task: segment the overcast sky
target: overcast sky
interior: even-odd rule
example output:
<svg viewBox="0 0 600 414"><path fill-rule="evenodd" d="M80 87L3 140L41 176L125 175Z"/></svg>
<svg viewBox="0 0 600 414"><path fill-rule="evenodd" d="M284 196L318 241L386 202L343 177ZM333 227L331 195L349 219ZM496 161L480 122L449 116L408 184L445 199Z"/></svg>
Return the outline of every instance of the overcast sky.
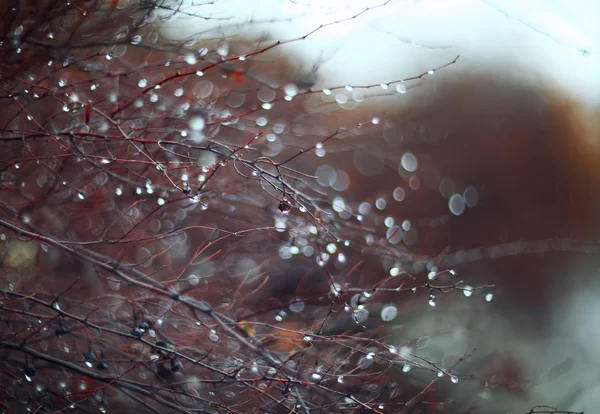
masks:
<svg viewBox="0 0 600 414"><path fill-rule="evenodd" d="M450 61L457 54L461 55L460 64L450 69L471 72L489 69L504 69L510 74L526 80L557 86L578 99L596 104L600 101L600 79L599 30L600 2L591 0L391 0L386 4L385 0L344 1L335 0L223 0L207 5L202 5L186 10L221 20L187 19L172 22L166 29L171 37L185 37L210 28L218 30L207 35L214 38L216 33L239 34L241 29L232 25L243 24L243 36L259 36L267 32L274 39L284 40L302 36L322 25L345 19L368 8L372 8L354 19L325 27L304 40L283 45L283 51L299 58L308 71L314 63L323 61L318 70L319 86L346 84L369 84L395 80ZM251 20L266 23L244 24Z"/></svg>

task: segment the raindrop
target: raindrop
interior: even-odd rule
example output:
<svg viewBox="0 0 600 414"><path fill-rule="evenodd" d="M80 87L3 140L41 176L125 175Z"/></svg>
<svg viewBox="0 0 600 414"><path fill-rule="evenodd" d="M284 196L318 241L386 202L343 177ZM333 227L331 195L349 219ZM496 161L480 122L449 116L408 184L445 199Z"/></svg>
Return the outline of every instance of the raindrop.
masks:
<svg viewBox="0 0 600 414"><path fill-rule="evenodd" d="M199 98L208 98L212 93L214 89L214 85L211 81L207 80L202 80L195 85L193 91Z"/></svg>
<svg viewBox="0 0 600 414"><path fill-rule="evenodd" d="M454 376L451 376L451 382L456 384L456 383L460 382L459 381L458 377Z"/></svg>
<svg viewBox="0 0 600 414"><path fill-rule="evenodd" d="M232 108L237 108L241 107L244 103L245 99L245 94L241 93L236 93L232 94L229 94L226 98L226 104Z"/></svg>
<svg viewBox="0 0 600 414"><path fill-rule="evenodd" d="M356 323L363 323L368 319L369 315L369 311L365 309L358 309L353 312L353 319L354 319Z"/></svg>
<svg viewBox="0 0 600 414"><path fill-rule="evenodd" d="M485 299L487 302L491 302L492 298L493 300L493 295L492 293L488 293L487 295L486 293Z"/></svg>
<svg viewBox="0 0 600 414"><path fill-rule="evenodd" d="M138 87L143 88L147 87L147 80L145 79L140 79L138 82Z"/></svg>
<svg viewBox="0 0 600 414"><path fill-rule="evenodd" d="M465 209L465 201L463 197L459 194L453 194L448 203L449 208L452 213L453 214L457 216L461 215L464 211Z"/></svg>
<svg viewBox="0 0 600 414"><path fill-rule="evenodd" d="M405 94L407 92L407 88L403 85L401 84L397 84L396 87L396 91L401 94Z"/></svg>
<svg viewBox="0 0 600 414"><path fill-rule="evenodd" d="M430 337L427 335L423 335L417 339L416 345L417 349L423 349L427 347L430 341Z"/></svg>
<svg viewBox="0 0 600 414"><path fill-rule="evenodd" d="M179 88L174 91L174 96L179 97L181 97L183 95L184 91L182 88Z"/></svg>
<svg viewBox="0 0 600 414"><path fill-rule="evenodd" d="M289 305L289 309L293 312L296 313L300 312L304 310L305 306L304 302L300 301L295 301Z"/></svg>
<svg viewBox="0 0 600 414"><path fill-rule="evenodd" d="M354 90L356 91L352 91L352 98L357 102L362 102L364 99L364 95L362 92L358 91Z"/></svg>
<svg viewBox="0 0 600 414"><path fill-rule="evenodd" d="M284 86L284 93L288 96L292 96L290 97L296 96L298 92L298 88L296 84L292 83L289 83Z"/></svg>
<svg viewBox="0 0 600 414"><path fill-rule="evenodd" d="M381 318L382 320L387 322L391 321L396 318L396 317L398 313L397 308L393 305L387 305L382 308L381 313Z"/></svg>
<svg viewBox="0 0 600 414"><path fill-rule="evenodd" d="M367 369L374 364L375 360L371 357L370 359L368 355L365 357L361 357L358 362L357 365L359 369Z"/></svg>
<svg viewBox="0 0 600 414"><path fill-rule="evenodd" d="M402 156L401 161L401 165L406 171L413 172L417 170L418 164L417 159L414 154L410 153L406 153Z"/></svg>
<svg viewBox="0 0 600 414"><path fill-rule="evenodd" d="M134 35L131 41L132 44L136 45L140 43L142 38L140 35Z"/></svg>
<svg viewBox="0 0 600 414"><path fill-rule="evenodd" d="M405 190L401 187L398 187L394 190L393 195L394 199L399 202L403 201L405 199L406 195L406 194Z"/></svg>
<svg viewBox="0 0 600 414"><path fill-rule="evenodd" d="M471 286L465 286L463 292L464 296L469 297L472 295L473 291Z"/></svg>
<svg viewBox="0 0 600 414"><path fill-rule="evenodd" d="M185 62L188 64L193 65L197 63L197 61L196 57L192 54L189 54L185 56Z"/></svg>
<svg viewBox="0 0 600 414"><path fill-rule="evenodd" d="M473 207L478 203L478 193L476 189L472 187L468 187L463 193L463 197L467 206L472 208Z"/></svg>
<svg viewBox="0 0 600 414"><path fill-rule="evenodd" d="M348 102L348 98L345 94L341 93L337 93L335 98L336 102L340 104L344 104Z"/></svg>
<svg viewBox="0 0 600 414"><path fill-rule="evenodd" d="M202 131L205 126L205 121L203 117L201 116L194 116L190 118L189 124L191 129L195 131Z"/></svg>
<svg viewBox="0 0 600 414"><path fill-rule="evenodd" d="M227 55L229 52L229 47L228 43L225 43L220 46L220 47L216 49L217 54L218 54L223 57Z"/></svg>
<svg viewBox="0 0 600 414"><path fill-rule="evenodd" d="M363 215L368 215L371 211L371 206L370 204L366 202L362 202L359 206L358 209L359 213Z"/></svg>
<svg viewBox="0 0 600 414"><path fill-rule="evenodd" d="M448 199L454 194L456 190L455 185L452 179L448 178L443 178L445 179L442 179L439 185L439 191L441 195Z"/></svg>
<svg viewBox="0 0 600 414"><path fill-rule="evenodd" d="M278 208L283 214L287 214L291 211L292 207L292 206L287 199L283 199L280 203L278 207Z"/></svg>
<svg viewBox="0 0 600 414"><path fill-rule="evenodd" d="M386 237L391 244L397 244L402 240L404 233L400 227L395 225L388 229L386 233Z"/></svg>
<svg viewBox="0 0 600 414"><path fill-rule="evenodd" d="M261 89L258 93L258 98L261 102L265 103L270 102L274 100L276 96L276 92L274 90L270 89Z"/></svg>

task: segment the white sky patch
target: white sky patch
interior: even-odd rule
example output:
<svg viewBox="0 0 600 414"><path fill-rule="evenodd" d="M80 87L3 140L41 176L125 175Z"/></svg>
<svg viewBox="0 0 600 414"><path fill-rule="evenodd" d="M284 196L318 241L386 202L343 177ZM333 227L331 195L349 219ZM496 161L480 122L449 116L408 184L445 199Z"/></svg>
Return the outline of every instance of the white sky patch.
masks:
<svg viewBox="0 0 600 414"><path fill-rule="evenodd" d="M280 46L282 54L295 57L306 72L317 66L318 87L346 85L377 84L411 76L448 62L460 53L460 63L445 70L475 73L492 69L500 69L520 79L547 83L583 100L595 103L600 102L600 31L598 21L600 2L593 0L437 0L393 0L384 6L384 0L343 1L339 0L230 0L186 8L186 12L210 18L206 19L183 17L167 24L164 32L171 38L185 38L201 32L204 38L216 39L224 35L257 39L266 34L271 40L287 40L303 36L323 25L346 19L364 11L359 17L324 27L303 40ZM271 41L263 40L265 46Z"/></svg>

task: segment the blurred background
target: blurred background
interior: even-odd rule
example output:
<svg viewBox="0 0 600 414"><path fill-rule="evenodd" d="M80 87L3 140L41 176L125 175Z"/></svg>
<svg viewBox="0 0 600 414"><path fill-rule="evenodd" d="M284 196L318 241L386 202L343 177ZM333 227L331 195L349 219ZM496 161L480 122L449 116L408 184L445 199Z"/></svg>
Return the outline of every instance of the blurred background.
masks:
<svg viewBox="0 0 600 414"><path fill-rule="evenodd" d="M231 1L197 6L203 16L224 18L225 22L202 22L205 37L230 36L231 42L297 39L310 33L305 39L281 46L277 53L293 62L292 81L316 89L349 86L307 101L304 109L323 126L349 126L376 118L377 126L344 141L348 148L314 168L322 186L340 187L343 201L375 203L387 199L384 215L416 225L410 241L410 251L433 255L446 250L471 252L448 259L461 278L473 284L495 283L496 289L490 304L468 303L476 296L441 300L436 308L412 313L399 322L398 339L428 335L431 356L464 352L477 345L476 367L486 374L467 385L486 405L486 412L525 412L532 404L547 404L564 409L594 411L600 406L600 379L594 367L600 361L598 318L600 308L596 241L600 235L599 132L600 79L599 30L600 3L591 0L567 1L460 0L454 1L272 1ZM182 17L164 25L166 36L183 39L198 33L199 20ZM458 62L407 87L387 83L418 75L452 61L459 54ZM399 161L406 152L415 156L419 166L405 168ZM340 170L348 174L348 182L340 182ZM351 87L370 85L369 90ZM269 82L282 83L275 76Z"/></svg>

